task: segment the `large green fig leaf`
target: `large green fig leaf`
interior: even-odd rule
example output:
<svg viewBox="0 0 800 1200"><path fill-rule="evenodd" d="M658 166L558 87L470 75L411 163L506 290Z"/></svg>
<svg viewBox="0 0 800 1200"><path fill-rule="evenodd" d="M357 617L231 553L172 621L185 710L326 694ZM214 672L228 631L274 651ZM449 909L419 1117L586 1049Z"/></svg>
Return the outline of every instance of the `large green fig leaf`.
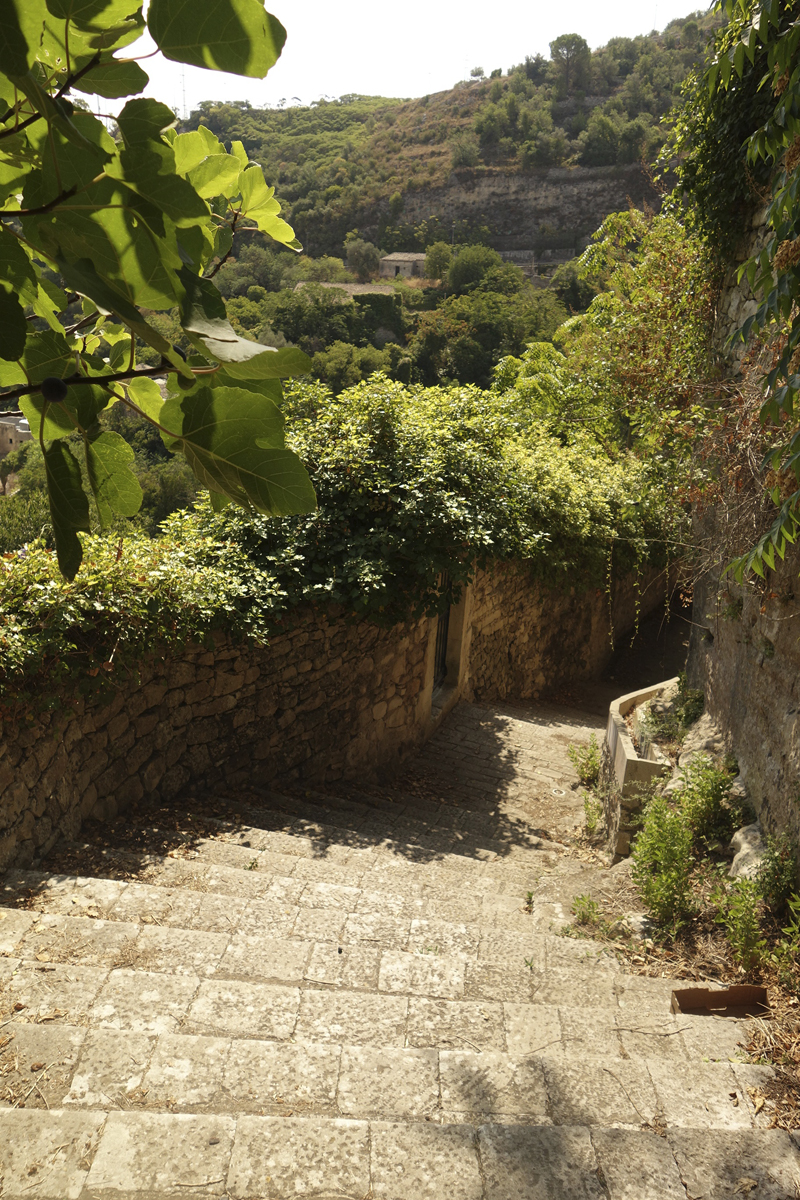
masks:
<svg viewBox="0 0 800 1200"><path fill-rule="evenodd" d="M160 418L172 434L172 447L182 451L195 474L209 490L226 496L237 503L273 515L307 512L316 508L316 499L310 479L298 457L283 446L283 421L277 406L263 396L252 395L238 388L218 388L202 387L185 396L167 399Z"/></svg>
<svg viewBox="0 0 800 1200"><path fill-rule="evenodd" d="M64 576L70 579L78 572L82 558L82 547L76 532L90 530L88 496L83 492L80 465L67 445L59 439L44 447L44 459L48 488L51 517L56 544L56 551L60 570Z"/></svg>
<svg viewBox="0 0 800 1200"><path fill-rule="evenodd" d="M102 526L106 527L110 524L115 513L127 517L134 516L141 506L143 495L141 486L129 468L134 459L134 450L117 432L106 431L86 443L86 459L89 482L95 497Z"/></svg>
<svg viewBox="0 0 800 1200"><path fill-rule="evenodd" d="M162 52L167 58L201 67L259 78L263 77L280 56L286 36L283 26L265 10L261 0L186 0L151 0L147 18L149 31Z"/></svg>

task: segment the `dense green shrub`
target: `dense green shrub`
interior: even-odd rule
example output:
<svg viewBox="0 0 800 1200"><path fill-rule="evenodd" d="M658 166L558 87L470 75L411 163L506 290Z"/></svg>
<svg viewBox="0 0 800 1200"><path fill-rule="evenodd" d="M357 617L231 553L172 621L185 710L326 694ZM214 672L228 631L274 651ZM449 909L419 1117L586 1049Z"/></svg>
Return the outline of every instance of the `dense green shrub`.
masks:
<svg viewBox="0 0 800 1200"><path fill-rule="evenodd" d="M152 539L135 532L122 539L84 535L84 563L73 580L65 580L59 572L55 554L38 541L0 561L0 695L6 709L26 705L34 688L42 704L48 701L48 688L66 676L77 677L78 691L92 691L115 669L133 666L141 656L154 656L194 640L203 640L216 628L234 636L265 638L272 611L279 611L283 599L278 582L262 573L233 542L225 544L208 537L189 516L177 514L166 522L164 538Z"/></svg>
<svg viewBox="0 0 800 1200"><path fill-rule="evenodd" d="M758 887L766 905L775 916L780 917L785 910L795 887L797 867L797 843L785 832L777 837L767 836L767 848L757 878Z"/></svg>
<svg viewBox="0 0 800 1200"><path fill-rule="evenodd" d="M635 840L632 855L632 875L648 911L659 924L675 932L695 907L691 884L693 832L683 812L672 806L664 796L655 796L646 804L642 827Z"/></svg>
<svg viewBox="0 0 800 1200"><path fill-rule="evenodd" d="M729 840L739 823L740 812L737 806L726 803L730 792L732 780L728 773L715 767L713 761L705 755L698 755L684 771L682 785L677 795L677 801L691 829L695 843L699 846L707 846L713 842Z"/></svg>

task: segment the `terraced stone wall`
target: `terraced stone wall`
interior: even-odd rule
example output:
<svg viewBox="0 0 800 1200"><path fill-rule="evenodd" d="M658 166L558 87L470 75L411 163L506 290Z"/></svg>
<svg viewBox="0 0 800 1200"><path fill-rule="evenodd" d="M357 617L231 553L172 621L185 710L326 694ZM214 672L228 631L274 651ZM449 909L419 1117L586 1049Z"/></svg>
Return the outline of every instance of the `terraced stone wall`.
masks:
<svg viewBox="0 0 800 1200"><path fill-rule="evenodd" d="M237 646L219 638L214 650L190 647L179 659L144 662L138 677L120 681L112 698L101 704L66 700L66 708L27 727L0 730L0 869L12 863L25 865L46 851L61 833L74 837L86 817L106 819L144 795L166 800L189 788L211 788L223 780L228 791L243 779L268 782L278 776L320 782L371 770L379 763L389 763L422 738L430 712L430 693L425 708L423 692L430 655L427 619L385 630L366 623L348 623L336 616L309 610L272 638L268 647Z"/></svg>
<svg viewBox="0 0 800 1200"><path fill-rule="evenodd" d="M689 653L689 683L706 691L706 708L726 738L727 747L738 760L743 782L765 829L772 834L787 831L800 842L800 577L800 550L791 547L783 563L776 558L776 570L768 573L766 583L740 586L721 568L708 574L695 585L693 633Z"/></svg>
<svg viewBox="0 0 800 1200"><path fill-rule="evenodd" d="M84 818L109 819L121 809L145 797L166 801L180 793L223 785L228 793L241 782L300 781L314 785L343 778L365 778L392 765L428 737L448 709L461 698L534 697L546 688L598 674L611 654L607 597L603 591L556 593L535 584L524 569L502 567L481 573L450 617L446 685L433 695L436 619L424 619L385 629L314 609L298 614L263 647L235 645L219 637L213 650L192 646L177 658L142 662L137 676L116 681L103 701L74 700L67 694L61 709L28 725L0 728L0 866L26 865L46 852L60 835L76 836ZM617 629L629 629L635 621L636 593L629 581L614 591L614 620ZM650 586L642 596L642 613L663 600L663 588Z"/></svg>
<svg viewBox="0 0 800 1200"><path fill-rule="evenodd" d="M611 604L605 590L577 587L556 591L533 582L524 567L502 565L479 573L473 588L469 679L470 697L481 700L506 698L533 699L579 680L598 678L614 654L612 631L617 638L635 627L638 613L642 618L666 602L664 573L651 569L638 578L626 577L613 584Z"/></svg>

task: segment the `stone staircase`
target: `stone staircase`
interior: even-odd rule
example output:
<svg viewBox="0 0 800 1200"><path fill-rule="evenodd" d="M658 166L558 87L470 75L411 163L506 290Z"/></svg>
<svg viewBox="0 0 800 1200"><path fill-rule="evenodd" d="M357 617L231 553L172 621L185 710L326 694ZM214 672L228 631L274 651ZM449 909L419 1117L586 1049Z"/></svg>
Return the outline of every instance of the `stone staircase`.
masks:
<svg viewBox="0 0 800 1200"><path fill-rule="evenodd" d="M510 710L497 762L503 786L475 761L462 730L475 716L455 717L422 754L429 778L444 771L443 799L396 789L292 796L254 789L235 797L204 797L189 806L141 810L79 844L63 844L36 870L7 872L0 897L0 1193L3 1200L159 1200L171 1196L338 1200L695 1200L750 1195L759 1200L800 1197L800 1146L791 1134L773 1129L752 1097L771 1069L743 1063L741 1022L670 1014L671 980L628 975L599 944L557 936L567 894L579 892L593 869L571 858L561 839L570 818L563 798L558 829L536 827L544 791L567 797L571 777L562 749L557 770L536 764L554 729L552 712Z"/></svg>

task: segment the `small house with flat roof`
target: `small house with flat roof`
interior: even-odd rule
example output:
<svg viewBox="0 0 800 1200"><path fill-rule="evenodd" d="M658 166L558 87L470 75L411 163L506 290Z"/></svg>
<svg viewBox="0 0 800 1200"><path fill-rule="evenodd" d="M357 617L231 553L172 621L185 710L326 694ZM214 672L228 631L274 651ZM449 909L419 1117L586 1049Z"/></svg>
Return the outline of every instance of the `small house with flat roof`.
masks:
<svg viewBox="0 0 800 1200"><path fill-rule="evenodd" d="M424 271L426 254L422 253L412 253L396 252L380 258L380 278L397 278L424 277Z"/></svg>

